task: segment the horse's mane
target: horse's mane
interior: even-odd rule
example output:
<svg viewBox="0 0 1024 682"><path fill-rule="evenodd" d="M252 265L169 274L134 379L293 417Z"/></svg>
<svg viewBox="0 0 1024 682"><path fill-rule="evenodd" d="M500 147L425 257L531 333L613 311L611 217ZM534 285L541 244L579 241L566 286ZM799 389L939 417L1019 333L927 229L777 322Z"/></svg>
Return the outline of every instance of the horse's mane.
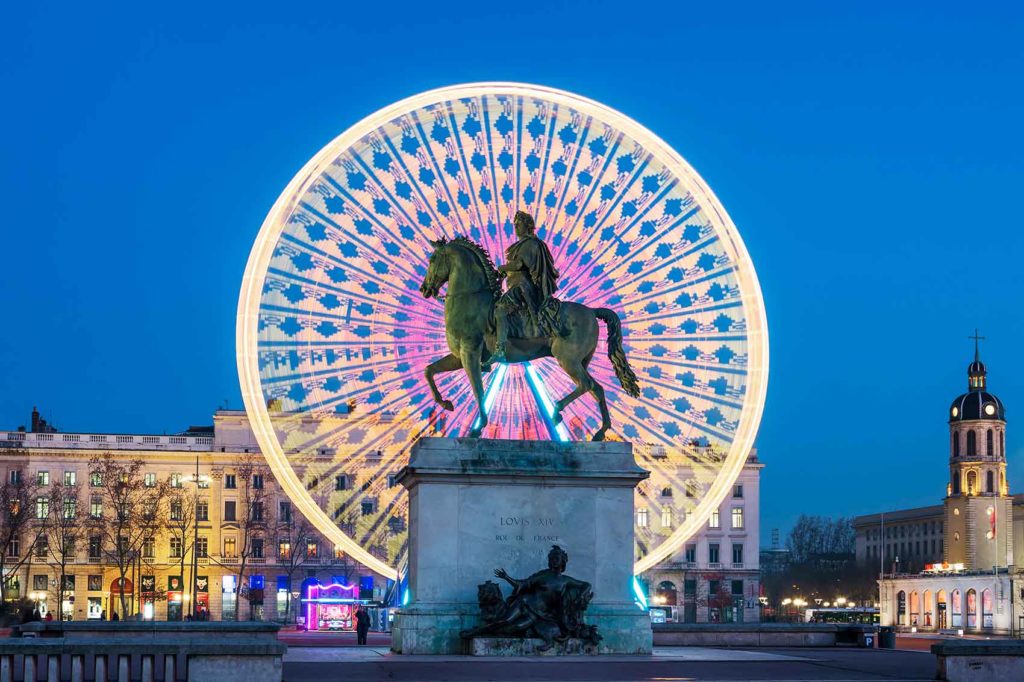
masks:
<svg viewBox="0 0 1024 682"><path fill-rule="evenodd" d="M484 270L486 275L488 284L496 300L501 296L501 286L497 271L493 262L489 254L482 246L465 236L456 236L447 243L450 244L457 244L466 248L475 255L478 261Z"/></svg>

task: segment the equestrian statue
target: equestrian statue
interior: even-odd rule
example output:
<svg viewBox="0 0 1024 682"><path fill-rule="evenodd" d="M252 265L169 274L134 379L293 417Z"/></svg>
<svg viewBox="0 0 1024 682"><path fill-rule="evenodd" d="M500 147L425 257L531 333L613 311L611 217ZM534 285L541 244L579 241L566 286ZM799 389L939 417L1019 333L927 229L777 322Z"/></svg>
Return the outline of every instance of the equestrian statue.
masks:
<svg viewBox="0 0 1024 682"><path fill-rule="evenodd" d="M595 308L554 298L559 275L547 245L536 236L533 217L522 211L515 213L514 228L518 240L506 249L506 262L497 268L484 248L464 236L431 241L434 248L420 292L425 298L438 297L441 287L448 284L444 300L446 337L451 353L426 366L425 375L435 402L446 410L453 410L453 403L440 395L434 378L437 374L463 369L469 380L480 412L468 436L478 438L488 422L484 407L482 372L489 371L495 362L522 363L549 356L554 358L577 387L555 403L553 421L560 424L565 407L589 391L597 401L603 421L592 440L602 441L611 425L604 389L587 371L598 343L598 319L606 324L608 355L622 389L635 398L640 394L636 376L629 365L622 343L621 322L616 312L607 308ZM502 292L502 279L508 287Z"/></svg>

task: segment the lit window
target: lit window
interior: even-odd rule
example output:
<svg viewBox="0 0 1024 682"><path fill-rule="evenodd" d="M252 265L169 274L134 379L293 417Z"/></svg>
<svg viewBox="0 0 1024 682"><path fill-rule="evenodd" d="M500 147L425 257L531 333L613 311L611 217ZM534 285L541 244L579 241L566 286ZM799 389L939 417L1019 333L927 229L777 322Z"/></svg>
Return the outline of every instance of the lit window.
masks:
<svg viewBox="0 0 1024 682"><path fill-rule="evenodd" d="M709 521L709 528L716 529L720 528L720 519L719 510L715 509L711 514Z"/></svg>
<svg viewBox="0 0 1024 682"><path fill-rule="evenodd" d="M312 558L318 557L318 544L314 541L308 541L306 547L307 557Z"/></svg>
<svg viewBox="0 0 1024 682"><path fill-rule="evenodd" d="M223 556L226 558L237 558L236 547L236 539L232 537L224 538L224 549Z"/></svg>
<svg viewBox="0 0 1024 682"><path fill-rule="evenodd" d="M98 487L102 486L102 475L98 472L91 472L90 475L90 485L94 487Z"/></svg>
<svg viewBox="0 0 1024 682"><path fill-rule="evenodd" d="M145 487L155 487L157 482L155 473L146 473L144 476L144 483Z"/></svg>
<svg viewBox="0 0 1024 682"><path fill-rule="evenodd" d="M171 487L176 488L181 488L183 485L183 475L180 473L172 473L170 477L170 483Z"/></svg>
<svg viewBox="0 0 1024 682"><path fill-rule="evenodd" d="M50 484L49 473L48 471L39 471L37 474L37 484L41 486L45 486Z"/></svg>
<svg viewBox="0 0 1024 682"><path fill-rule="evenodd" d="M281 540L279 543L278 555L280 559L289 560L291 556L291 545L290 541L285 540Z"/></svg>
<svg viewBox="0 0 1024 682"><path fill-rule="evenodd" d="M77 475L75 471L64 471L64 486L75 486L77 482Z"/></svg>
<svg viewBox="0 0 1024 682"><path fill-rule="evenodd" d="M94 495L91 497L90 510L90 517L94 519L101 519L103 515L103 507L102 496L98 495Z"/></svg>
<svg viewBox="0 0 1024 682"><path fill-rule="evenodd" d="M672 510L669 508L663 508L662 512L662 516L661 523L663 528L672 528Z"/></svg>
<svg viewBox="0 0 1024 682"><path fill-rule="evenodd" d="M49 515L49 498L45 497L37 497L36 504L36 519L46 519Z"/></svg>
<svg viewBox="0 0 1024 682"><path fill-rule="evenodd" d="M73 497L67 497L64 499L63 512L64 519L74 519L77 514L77 498Z"/></svg>
<svg viewBox="0 0 1024 682"><path fill-rule="evenodd" d="M637 510L637 526L643 528L648 527L648 508L641 508Z"/></svg>
<svg viewBox="0 0 1024 682"><path fill-rule="evenodd" d="M208 538L201 536L197 538L196 552L198 558L208 558Z"/></svg>
<svg viewBox="0 0 1024 682"><path fill-rule="evenodd" d="M744 528L744 508L734 507L731 512L731 524L733 529L740 529Z"/></svg>

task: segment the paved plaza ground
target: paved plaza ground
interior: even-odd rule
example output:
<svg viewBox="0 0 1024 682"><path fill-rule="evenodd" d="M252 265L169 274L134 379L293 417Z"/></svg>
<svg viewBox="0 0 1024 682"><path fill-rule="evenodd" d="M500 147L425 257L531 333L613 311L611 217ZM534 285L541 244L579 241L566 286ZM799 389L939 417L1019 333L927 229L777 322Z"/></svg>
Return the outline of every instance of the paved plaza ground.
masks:
<svg viewBox="0 0 1024 682"><path fill-rule="evenodd" d="M284 681L291 682L342 680L349 682L392 680L397 682L472 681L518 682L525 679L547 682L645 680L653 682L671 682L687 680L819 680L832 682L870 680L934 680L936 658L927 652L898 650L870 650L853 648L749 649L727 649L696 647L657 647L652 657L602 657L481 659L469 657L394 656L386 647L371 646L364 647L339 646L317 647L290 646L284 662Z"/></svg>

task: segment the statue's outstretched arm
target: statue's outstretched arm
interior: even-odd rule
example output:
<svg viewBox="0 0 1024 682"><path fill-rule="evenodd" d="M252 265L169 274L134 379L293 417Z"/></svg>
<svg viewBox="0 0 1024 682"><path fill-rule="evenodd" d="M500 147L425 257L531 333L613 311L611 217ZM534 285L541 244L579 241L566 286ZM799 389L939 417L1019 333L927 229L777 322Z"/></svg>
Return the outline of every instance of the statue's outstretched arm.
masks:
<svg viewBox="0 0 1024 682"><path fill-rule="evenodd" d="M495 569L495 576L505 580L511 585L517 589L522 581L511 577L503 568Z"/></svg>

